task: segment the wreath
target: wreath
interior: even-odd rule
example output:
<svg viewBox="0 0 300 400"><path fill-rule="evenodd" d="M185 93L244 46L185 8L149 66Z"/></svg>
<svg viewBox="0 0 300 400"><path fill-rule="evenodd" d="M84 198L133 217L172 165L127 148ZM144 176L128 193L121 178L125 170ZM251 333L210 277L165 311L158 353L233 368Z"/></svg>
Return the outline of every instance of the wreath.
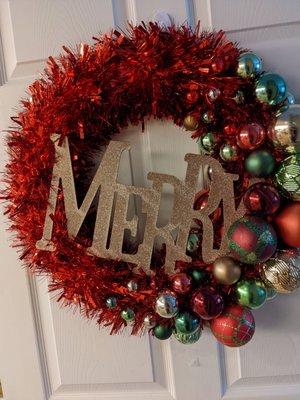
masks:
<svg viewBox="0 0 300 400"><path fill-rule="evenodd" d="M277 117L293 103L293 97L287 92L285 82L279 75L263 72L261 59L255 54L239 48L225 37L224 32L200 32L199 24L194 32L186 26L163 28L154 23L130 27L128 34L116 31L96 39L93 47L82 43L74 52L63 46L64 54L57 59L49 57L44 75L29 87L29 99L22 100L23 109L13 120L14 126L10 128L7 141L9 155L3 197L7 200L6 213L11 221L11 229L16 233L13 245L21 249L20 258L32 271L50 277L49 291L58 291L58 298L64 305L77 305L87 318L96 318L100 325L111 326L111 333L116 333L129 324L134 335L149 329L158 339L167 339L173 334L181 343L195 343L199 338L204 326L209 327L220 342L230 346L239 346L248 342L254 333L255 323L251 310L259 307L278 293L288 293L300 286L300 171L299 148L295 142L294 131L276 123ZM145 124L150 117L163 120L170 120L180 126L198 142L201 154L187 156L188 170L185 184L157 173L152 176L154 190L130 188L131 192L153 200L166 180L174 182L178 208L173 210L173 227L179 228L178 236L172 239L162 230L166 243L150 252L148 242L138 263L134 262L138 250L132 241L124 241L122 249L116 250L124 233L119 227L134 229L136 221L125 220L127 189L114 182L118 205L115 226L107 221L109 190L113 173L118 165L118 156L126 147L123 142L111 141L112 136L122 139L122 132L129 125ZM189 185L200 165L206 165L211 187L193 195L191 208L187 202ZM95 157L102 154L97 181L101 189L87 196L95 178ZM155 217L153 203L146 202L148 222ZM181 216L193 216L187 237L186 223ZM103 234L105 228L116 238L108 240ZM95 240L102 251L92 252ZM155 237L157 228L155 223L149 232ZM83 206L87 214L79 217Z"/></svg>

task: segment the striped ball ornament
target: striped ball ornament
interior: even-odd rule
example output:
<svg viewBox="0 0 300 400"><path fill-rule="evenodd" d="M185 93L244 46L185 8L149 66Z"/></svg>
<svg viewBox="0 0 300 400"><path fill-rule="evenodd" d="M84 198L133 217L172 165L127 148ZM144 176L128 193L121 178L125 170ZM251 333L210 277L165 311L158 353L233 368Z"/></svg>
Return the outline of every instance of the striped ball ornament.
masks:
<svg viewBox="0 0 300 400"><path fill-rule="evenodd" d="M219 342L227 346L232 347L239 347L248 343L251 339L255 331L255 321L251 311L247 308L240 305L232 305L228 306L220 316L210 321L210 327L213 334Z"/></svg>
<svg viewBox="0 0 300 400"><path fill-rule="evenodd" d="M228 246L232 256L242 262L249 264L254 264L266 261L268 259L273 255L277 247L277 236L272 226L261 218L252 216L244 216L233 223L230 227L227 234L228 238Z"/></svg>

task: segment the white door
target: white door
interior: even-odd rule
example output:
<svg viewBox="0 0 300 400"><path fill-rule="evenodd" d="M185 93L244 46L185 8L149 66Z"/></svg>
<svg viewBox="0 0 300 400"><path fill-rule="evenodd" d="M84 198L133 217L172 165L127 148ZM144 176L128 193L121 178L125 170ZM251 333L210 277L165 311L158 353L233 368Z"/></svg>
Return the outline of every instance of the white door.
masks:
<svg viewBox="0 0 300 400"><path fill-rule="evenodd" d="M99 329L93 321L88 322L68 309L62 309L47 292L47 280L35 279L24 270L14 249L10 248L10 235L5 229L8 225L6 219L1 216L0 247L1 268L0 283L0 376L5 400L103 400L109 399L152 400L217 400L221 399L300 400L300 293L279 297L256 312L257 330L252 342L239 350L220 347L207 330L199 342L191 346L184 346L173 340L162 342L146 337L138 338L127 335L110 336L107 332ZM157 11L165 11L178 23L186 21L192 26L201 18L204 28L224 28L231 38L256 51L263 57L266 67L283 74L295 96L300 95L300 82L296 81L300 62L300 0L50 0L0 0L0 23L2 40L0 77L6 82L0 89L0 129L6 129L9 124L9 116L14 114L28 84L37 77L47 56L59 53L63 44L72 46L80 42L91 42L91 37L99 32L105 32L115 25L124 28L127 20L134 22L151 20ZM173 174L181 178L185 174L184 163L178 163L186 152L197 151L195 143L174 126L157 122L148 124L145 134L140 135L137 128L128 130L125 138L133 143L133 184L142 185L149 169ZM2 172L6 160L3 139L0 150ZM129 160L123 159L125 167L130 168ZM129 173L123 179L128 179Z"/></svg>

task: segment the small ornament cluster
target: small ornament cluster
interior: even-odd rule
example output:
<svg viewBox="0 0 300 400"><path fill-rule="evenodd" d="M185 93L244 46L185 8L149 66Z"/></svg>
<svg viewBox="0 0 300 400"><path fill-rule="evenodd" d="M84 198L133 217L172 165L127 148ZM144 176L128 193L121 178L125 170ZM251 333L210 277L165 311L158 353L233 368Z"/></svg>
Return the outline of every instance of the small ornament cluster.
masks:
<svg viewBox="0 0 300 400"><path fill-rule="evenodd" d="M96 318L99 324L110 327L114 334L129 324L134 335L148 329L157 339L164 340L172 336L185 345L198 341L205 326L209 327L218 341L229 346L242 346L254 335L255 323L251 310L260 307L279 293L289 293L300 286L300 144L296 139L298 126L289 119L289 107L295 102L282 77L272 73L263 73L262 60L253 53L243 51L226 39L223 32L201 33L198 26L195 32L184 26L165 29L152 24L132 27L129 36L116 31L98 39L94 46L82 45L76 53L65 47L66 54L56 60L50 56L45 76L30 86L30 100L23 100L24 110L13 120L18 126L11 129L8 141L10 157L6 173L7 188L2 196L8 201L7 213L17 234L16 245L23 247L21 258L31 270L51 276L50 290L59 291L64 305L77 304L87 317ZM54 161L53 144L50 138L54 131L64 139L67 135L72 152L72 161L81 199L87 184L82 177L89 173L94 152L109 141L113 133L120 132L130 124L144 123L147 117L171 120L191 133L198 143L200 151L218 159L227 172L237 175L235 191L237 205L241 203L246 209L246 215L233 223L228 232L224 232L222 211L223 203L210 217L215 230L215 247L226 234L228 239L228 253L208 266L201 258L202 224L196 220L188 238L187 253L192 259L190 263L176 262L177 271L172 277L166 274L163 263L164 251L159 249L153 257L150 277L142 271L135 273L129 263L88 256L86 250L89 244L90 225L87 220L78 239L68 239L62 192L59 196L57 210L53 218L55 227L53 240L57 242L57 248L52 253L35 249L36 241L41 237ZM209 192L208 188L196 194L194 208L200 210L207 206ZM208 181L214 171L207 170Z"/></svg>

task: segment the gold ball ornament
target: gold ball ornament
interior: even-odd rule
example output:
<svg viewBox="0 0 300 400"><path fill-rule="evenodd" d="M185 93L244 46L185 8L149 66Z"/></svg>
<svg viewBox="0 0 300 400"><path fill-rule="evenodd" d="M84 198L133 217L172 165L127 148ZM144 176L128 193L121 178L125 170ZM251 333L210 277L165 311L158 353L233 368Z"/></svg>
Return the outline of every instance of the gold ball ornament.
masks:
<svg viewBox="0 0 300 400"><path fill-rule="evenodd" d="M238 263L232 258L228 256L218 258L214 263L213 266L213 273L218 282L225 285L231 285L237 282L239 279L241 275L241 269Z"/></svg>
<svg viewBox="0 0 300 400"><path fill-rule="evenodd" d="M261 265L261 277L267 286L273 287L278 293L290 293L296 289L300 287L300 254L299 250L279 250L274 256Z"/></svg>
<svg viewBox="0 0 300 400"><path fill-rule="evenodd" d="M183 123L185 129L189 131L194 131L198 129L198 122L195 117L191 116L193 115L189 115L185 117Z"/></svg>

